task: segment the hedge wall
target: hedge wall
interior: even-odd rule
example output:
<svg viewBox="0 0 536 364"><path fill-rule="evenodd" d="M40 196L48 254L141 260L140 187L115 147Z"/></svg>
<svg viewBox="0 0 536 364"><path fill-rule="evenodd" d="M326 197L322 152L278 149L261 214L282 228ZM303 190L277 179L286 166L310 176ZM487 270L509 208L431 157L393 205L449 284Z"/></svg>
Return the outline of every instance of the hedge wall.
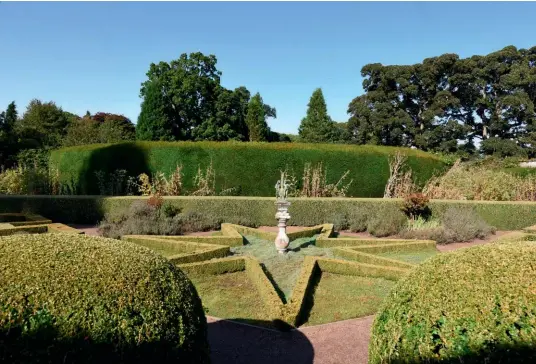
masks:
<svg viewBox="0 0 536 364"><path fill-rule="evenodd" d="M300 179L306 162L314 163L323 162L328 171L328 182L336 182L346 171L351 170L347 180L353 179L347 195L358 197L382 197L389 174L388 156L400 150L408 156L408 163L419 183L423 183L435 173L445 170L446 166L439 157L417 150L373 146L301 144L297 143L247 143L225 142L137 142L131 143L87 145L56 150L51 153L51 163L59 169L61 182L74 187L79 194L99 194L95 171L112 172L119 169L126 169L129 175L136 176L143 172L149 174L159 171L169 175L179 163L183 165L184 188L191 191L193 187L193 179L199 167L205 169L212 160L216 175L216 189L238 188L236 195L253 196L273 196L274 186L279 177L279 171L288 167Z"/></svg>
<svg viewBox="0 0 536 364"><path fill-rule="evenodd" d="M88 196L0 196L0 212L12 212L29 211L40 214L57 222L68 223L95 224L102 219L105 213L130 206L133 201L148 198L144 197L110 197ZM186 211L195 211L220 218L224 222L237 224L276 225L274 198L262 197L166 197L165 200ZM291 199L289 225L311 226L332 222L335 215L348 214L356 208L374 211L381 203L398 209L401 200L393 199L311 198ZM517 230L536 224L536 202L463 201L445 201L435 200L430 203L433 214L440 215L450 206L472 206L486 222L500 230Z"/></svg>

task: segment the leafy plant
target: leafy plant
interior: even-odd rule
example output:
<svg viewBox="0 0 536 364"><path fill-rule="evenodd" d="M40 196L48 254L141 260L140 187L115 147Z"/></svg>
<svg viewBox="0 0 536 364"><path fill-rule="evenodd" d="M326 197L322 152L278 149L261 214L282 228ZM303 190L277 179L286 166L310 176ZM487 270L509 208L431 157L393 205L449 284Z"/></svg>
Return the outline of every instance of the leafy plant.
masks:
<svg viewBox="0 0 536 364"><path fill-rule="evenodd" d="M405 196L404 198L401 209L411 220L421 217L427 218L431 213L429 206L428 208L429 199L427 196L421 193L413 193Z"/></svg>

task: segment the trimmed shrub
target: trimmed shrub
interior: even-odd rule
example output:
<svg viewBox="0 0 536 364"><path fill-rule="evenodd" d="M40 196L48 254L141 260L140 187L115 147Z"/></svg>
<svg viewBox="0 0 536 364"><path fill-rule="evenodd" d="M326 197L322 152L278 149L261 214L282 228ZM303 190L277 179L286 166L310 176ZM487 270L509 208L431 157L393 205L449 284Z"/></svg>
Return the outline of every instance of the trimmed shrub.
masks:
<svg viewBox="0 0 536 364"><path fill-rule="evenodd" d="M316 165L322 162L329 170L329 175L338 178L349 170L347 181L354 180L346 192L346 196L382 197L389 174L388 157L400 150L407 156L407 163L421 186L433 175L444 170L447 166L439 157L421 151L389 147L322 144L278 143L191 142L138 142L132 143L90 145L60 149L51 152L50 164L59 170L62 183L75 185L79 194L95 194L99 193L95 172L112 173L117 170L126 170L129 176L137 176L143 173L150 175L161 172L168 176L176 169L177 165L183 165L183 191L193 191L197 189L194 185L194 179L200 166L204 168L212 163L215 173L215 184L218 192L233 187L243 195L252 196L272 196L274 192L273 187L280 175L278 171L287 169L296 172L302 172L307 162ZM336 183L335 179L327 183Z"/></svg>
<svg viewBox="0 0 536 364"><path fill-rule="evenodd" d="M95 224L102 220L105 214L128 208L135 201L147 201L147 197L130 196L120 197L78 196L0 196L0 212L28 211L40 214L55 221L66 223ZM251 226L271 225L275 223L274 198L264 197L231 197L227 196L205 197L177 196L179 197L163 197L165 201L179 208L181 212L195 211L208 216L214 216L219 221ZM532 202L468 201L453 201L431 200L432 218L440 218L449 207L472 207L479 216L489 225L501 230L517 230L536 223L536 203ZM398 210L401 199L333 198L291 198L292 205L289 210L292 217L289 221L290 225L311 226L326 223L334 211L344 212L351 218L353 211L357 209L372 213L383 205Z"/></svg>
<svg viewBox="0 0 536 364"><path fill-rule="evenodd" d="M184 213L180 213L180 209L162 201L161 203L155 197L151 197L145 201L134 201L128 209L123 209L106 215L104 220L99 227L99 231L106 237L118 238L124 235L179 235L190 232L204 231L219 228L219 222L199 212L191 211Z"/></svg>
<svg viewBox="0 0 536 364"><path fill-rule="evenodd" d="M375 318L369 350L369 363L534 363L536 359L536 331L534 327L536 320L536 301L534 297L536 246L533 242L510 242L489 244L438 255L428 260L413 270L393 289Z"/></svg>
<svg viewBox="0 0 536 364"><path fill-rule="evenodd" d="M403 212L398 209L391 206L381 206L374 211L372 217L369 219L367 229L369 233L377 237L384 237L398 234L407 223L407 218Z"/></svg>
<svg viewBox="0 0 536 364"><path fill-rule="evenodd" d="M79 235L48 234L5 237L0 238L0 361L15 363L137 363L141 362L182 363L209 363L209 355L206 334L207 326L201 302L195 289L187 277L164 258L146 249L127 242Z"/></svg>

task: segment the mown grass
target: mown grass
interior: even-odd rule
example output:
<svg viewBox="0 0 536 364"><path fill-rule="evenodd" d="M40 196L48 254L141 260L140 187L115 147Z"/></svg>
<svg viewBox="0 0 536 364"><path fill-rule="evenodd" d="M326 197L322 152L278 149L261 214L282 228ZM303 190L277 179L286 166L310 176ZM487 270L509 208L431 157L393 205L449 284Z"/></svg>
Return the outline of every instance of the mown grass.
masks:
<svg viewBox="0 0 536 364"><path fill-rule="evenodd" d="M263 303L254 286L248 278L245 272L240 272L230 273L219 275L191 275L189 277L195 286L204 306L206 314L221 318L226 318L241 319L246 321L251 320L262 320L266 319L263 315Z"/></svg>
<svg viewBox="0 0 536 364"><path fill-rule="evenodd" d="M372 278L340 275L323 272L315 289L313 299L313 305L307 321L305 325L315 325L370 315L376 313L378 307L388 295L390 291L394 286L396 282L380 278Z"/></svg>

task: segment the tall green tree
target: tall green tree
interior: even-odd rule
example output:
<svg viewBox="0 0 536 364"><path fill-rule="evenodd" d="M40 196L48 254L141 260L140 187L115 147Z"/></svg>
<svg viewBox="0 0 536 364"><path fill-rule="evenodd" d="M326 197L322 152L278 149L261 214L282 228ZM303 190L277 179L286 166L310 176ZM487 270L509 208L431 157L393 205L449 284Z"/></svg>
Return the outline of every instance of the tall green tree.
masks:
<svg viewBox="0 0 536 364"><path fill-rule="evenodd" d="M136 138L140 140L171 141L176 139L176 135L181 133L174 129L177 125L173 123L170 114L172 108L170 104L165 98L162 92L162 85L157 79L153 79L152 82L146 84L144 91L144 99L141 106L141 112L138 118L136 129Z"/></svg>
<svg viewBox="0 0 536 364"><path fill-rule="evenodd" d="M249 141L268 141L269 130L266 119L266 113L263 101L259 93L256 93L250 100L248 106L246 118L246 124L248 128Z"/></svg>
<svg viewBox="0 0 536 364"><path fill-rule="evenodd" d="M11 167L15 162L15 157L18 151L17 136L14 129L17 121L18 115L15 102L10 102L5 112L0 113L0 166L7 167Z"/></svg>
<svg viewBox="0 0 536 364"><path fill-rule="evenodd" d="M8 106L5 113L5 117L3 122L1 126L1 129L8 133L12 133L13 131L18 118L18 111L17 111L15 102L13 100Z"/></svg>
<svg viewBox="0 0 536 364"><path fill-rule="evenodd" d="M140 94L143 99L147 98L148 92L157 92L157 86L149 91L152 84L157 83L162 99L159 100L164 108L161 113L166 115L171 128L170 133L175 140L192 140L196 128L213 115L215 105L218 95L221 72L216 68L217 58L213 55L206 56L199 52L189 54L183 54L176 60L169 62L161 62L157 64L151 64L147 74L148 80L143 83ZM147 104L143 102L142 107L142 113Z"/></svg>
<svg viewBox="0 0 536 364"><path fill-rule="evenodd" d="M302 120L299 129L299 137L305 142L311 142L315 143L326 142L332 142L337 140L337 132L335 124L327 112L327 107L321 88L317 88L313 93L308 104L306 117Z"/></svg>

